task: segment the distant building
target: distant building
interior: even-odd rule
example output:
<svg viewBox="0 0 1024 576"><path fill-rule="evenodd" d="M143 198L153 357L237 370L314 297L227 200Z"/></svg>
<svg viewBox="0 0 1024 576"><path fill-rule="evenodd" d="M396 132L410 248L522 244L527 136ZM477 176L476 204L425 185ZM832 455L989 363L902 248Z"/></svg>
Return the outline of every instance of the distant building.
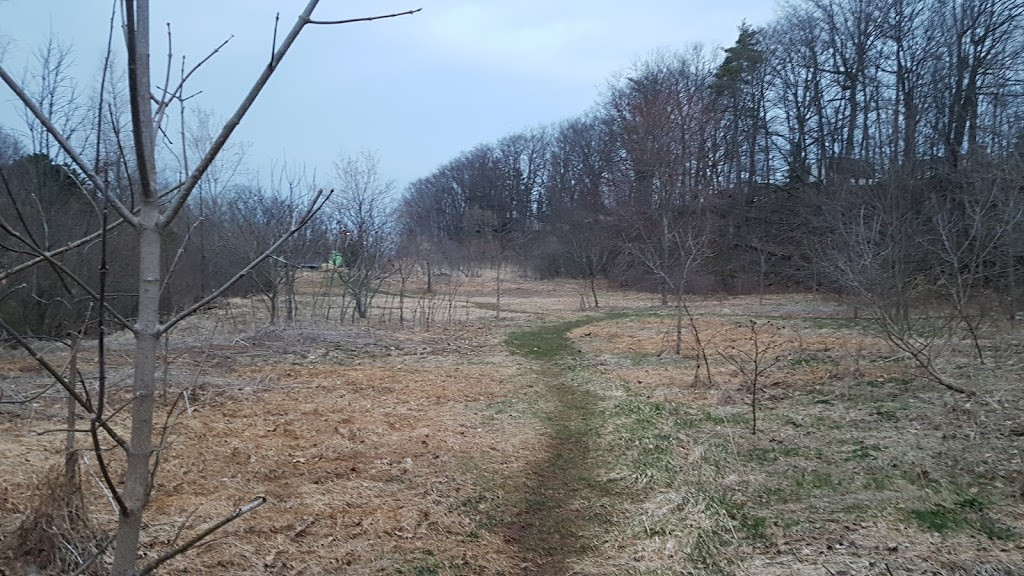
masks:
<svg viewBox="0 0 1024 576"><path fill-rule="evenodd" d="M833 157L828 159L821 165L816 164L810 168L811 182L822 182L828 184L834 184L845 183L855 185L869 185L875 183L877 176L877 169L874 163L861 159L849 157Z"/></svg>

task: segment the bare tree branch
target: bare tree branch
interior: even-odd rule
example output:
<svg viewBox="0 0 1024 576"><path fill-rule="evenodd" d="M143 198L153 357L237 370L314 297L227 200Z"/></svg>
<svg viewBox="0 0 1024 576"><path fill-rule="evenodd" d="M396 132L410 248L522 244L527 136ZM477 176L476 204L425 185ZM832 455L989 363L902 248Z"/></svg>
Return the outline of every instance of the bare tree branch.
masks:
<svg viewBox="0 0 1024 576"><path fill-rule="evenodd" d="M306 24L313 23L311 16L320 0L310 0L264 70L256 81L234 114L225 124L215 140L192 173L181 186L180 192L173 206L161 217L160 226L165 227L176 218L181 209L185 206L192 191L209 168L218 154L250 108ZM352 21L361 21L398 16L418 12L418 10L403 13L369 18Z"/></svg>
<svg viewBox="0 0 1024 576"><path fill-rule="evenodd" d="M18 344L66 390L79 405L91 415L95 414L95 410L91 403L76 391L74 385L66 379L23 337L19 334L0 316L0 328L9 334ZM105 422L100 425L106 433L123 449L127 444L123 438Z"/></svg>
<svg viewBox="0 0 1024 576"><path fill-rule="evenodd" d="M137 218L107 190L102 181L36 104L21 87L7 72L0 64L0 78L16 95L25 107L29 109L36 118L59 144L61 148L89 180L98 191L109 198L115 209L123 219L133 225L137 225Z"/></svg>
<svg viewBox="0 0 1024 576"><path fill-rule="evenodd" d="M182 60L182 70L181 77L178 83L170 93L169 97L162 99L158 105L154 118L155 125L160 126L164 115L168 106L175 100L184 101L193 97L194 95L188 96L184 96L184 87L188 79L201 67L222 49L233 39L233 34L216 47L205 57L195 65L186 73L184 70L184 56ZM167 90L165 86L164 91L166 96ZM167 83L169 84L169 71ZM170 31L168 37L170 43ZM171 65L168 64L168 71ZM169 50L169 59L171 55Z"/></svg>
<svg viewBox="0 0 1024 576"><path fill-rule="evenodd" d="M267 497L260 496L243 506L237 509L230 515L208 527L173 549L166 552L138 572L138 576L146 576L156 570L159 566L187 551L218 530L241 517L255 510L267 502Z"/></svg>
<svg viewBox="0 0 1024 576"><path fill-rule="evenodd" d="M252 271L261 263L268 258L292 236L296 233L320 210L333 194L333 189L325 194L323 190L319 190L310 202L302 216L294 223L290 229L275 242L264 252L219 288L206 297L180 312L160 326L158 333L164 334L178 323L218 298L232 286Z"/></svg>
<svg viewBox="0 0 1024 576"><path fill-rule="evenodd" d="M348 19L328 21L316 20L309 19L305 22L309 24L322 25L336 25L360 22L365 22L414 14L423 10L421 8L401 12L368 17L363 17Z"/></svg>
<svg viewBox="0 0 1024 576"><path fill-rule="evenodd" d="M151 77L149 45L149 30L150 14L148 2L139 2L137 8L135 2L129 1L124 3L127 26L125 26L128 58L130 106L133 129L132 133L140 185L140 196L144 201L155 200L157 195L156 184L155 136L150 99L151 95L149 82Z"/></svg>
<svg viewBox="0 0 1024 576"><path fill-rule="evenodd" d="M62 277L67 277L75 284L81 288L88 296L104 306L116 321L129 331L134 331L133 325L126 319L121 316L117 311L105 304L101 303L99 295L94 291L83 281L79 277L69 270L62 264L46 253L40 248L23 237L14 229L0 216L0 230L2 230L29 248L32 253L45 260Z"/></svg>
<svg viewBox="0 0 1024 576"><path fill-rule="evenodd" d="M62 247L44 253L32 259L7 270L0 271L0 282L20 272L42 263L47 262L59 255L84 245L98 240L103 233L103 229L78 239ZM107 225L106 231L111 231L125 222L124 218Z"/></svg>

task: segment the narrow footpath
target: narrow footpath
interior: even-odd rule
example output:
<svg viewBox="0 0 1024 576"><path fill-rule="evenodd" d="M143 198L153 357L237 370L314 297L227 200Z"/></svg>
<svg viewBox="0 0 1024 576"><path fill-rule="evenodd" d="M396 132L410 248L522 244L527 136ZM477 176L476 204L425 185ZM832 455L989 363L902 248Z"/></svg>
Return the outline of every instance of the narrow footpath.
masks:
<svg viewBox="0 0 1024 576"><path fill-rule="evenodd" d="M574 561L587 554L589 543L586 537L601 520L593 505L603 489L598 481L594 444L600 436L604 417L599 405L599 395L571 383L567 361L579 353L567 339L567 333L575 328L605 319L600 317L590 317L578 320L544 325L534 329L512 333L506 342L513 353L533 361L536 378L543 390L547 407L541 419L546 439L544 453L535 462L528 474L528 485L522 488L522 496L502 528L506 539L519 551L525 574L564 575L573 572Z"/></svg>

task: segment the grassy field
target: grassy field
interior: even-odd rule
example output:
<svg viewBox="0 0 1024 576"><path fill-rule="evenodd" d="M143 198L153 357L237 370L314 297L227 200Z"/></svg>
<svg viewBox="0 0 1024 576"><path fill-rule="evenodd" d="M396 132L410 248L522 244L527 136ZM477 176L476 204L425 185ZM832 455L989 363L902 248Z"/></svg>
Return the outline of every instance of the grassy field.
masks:
<svg viewBox="0 0 1024 576"><path fill-rule="evenodd" d="M498 317L492 279L455 279L435 295L413 294L398 324L394 297L383 298L370 322L343 325L312 307L319 279L308 277L297 322L269 328L261 304L236 299L175 329L167 348L165 412L179 390L188 389L188 403L172 433L143 534L148 552L156 554L259 495L269 504L225 529L206 544L167 565L166 574L730 574L771 575L1024 574L1024 332L995 322L986 329L984 365L973 359L967 343L952 342L939 359L945 374L979 393L963 397L917 377L907 359L887 347L868 322L832 299L800 294L693 301L694 323L685 327L680 355L675 354L674 311L657 305L655 296L604 290L601 309L580 310L579 285L506 279ZM63 414L59 394L49 391L29 404L0 406L0 573L21 574L29 559L11 554L20 528L50 498L39 491L61 460ZM0 350L0 386L7 400L43 388L47 380L25 354ZM82 475L89 518L95 530L110 530L113 515L89 454ZM130 340L117 334L110 347L114 403L126 397ZM757 434L753 434L748 358L754 352L750 321L758 322L758 347L768 350L760 377Z"/></svg>

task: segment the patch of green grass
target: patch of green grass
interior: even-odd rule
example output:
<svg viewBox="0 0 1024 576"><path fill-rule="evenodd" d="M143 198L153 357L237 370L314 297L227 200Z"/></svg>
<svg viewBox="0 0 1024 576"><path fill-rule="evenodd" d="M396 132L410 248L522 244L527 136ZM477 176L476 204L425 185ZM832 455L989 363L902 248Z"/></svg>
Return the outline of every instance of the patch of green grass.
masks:
<svg viewBox="0 0 1024 576"><path fill-rule="evenodd" d="M795 428L804 428L828 430L842 429L844 425L832 417L819 414L810 414L808 415L803 415L798 419L792 416L782 415L782 423Z"/></svg>
<svg viewBox="0 0 1024 576"><path fill-rule="evenodd" d="M967 526L969 522L960 512L942 507L933 507L931 508L918 508L909 510L909 515L921 525L926 528L934 532L942 534L960 530Z"/></svg>
<svg viewBox="0 0 1024 576"><path fill-rule="evenodd" d="M864 380L860 382L870 388L905 387L912 384L913 380L905 377L893 376L888 377L868 380Z"/></svg>
<svg viewBox="0 0 1024 576"><path fill-rule="evenodd" d="M879 405L871 411L872 415L885 422L890 423L896 423L900 422L901 418L900 414L902 410L897 407L890 405Z"/></svg>
<svg viewBox="0 0 1024 576"><path fill-rule="evenodd" d="M958 499L955 503L956 506L978 512L982 512L986 507L985 502L973 495L969 495Z"/></svg>
<svg viewBox="0 0 1024 576"><path fill-rule="evenodd" d="M666 404L651 401L637 394L631 394L615 404L612 410L612 414L627 422L634 429L645 432L663 422L666 412Z"/></svg>
<svg viewBox="0 0 1024 576"><path fill-rule="evenodd" d="M845 459L848 461L868 461L877 460L877 453L881 451L881 447L877 445L872 445L860 443L854 447Z"/></svg>
<svg viewBox="0 0 1024 576"><path fill-rule="evenodd" d="M1007 541L1016 540L1019 536L1014 529L992 518L985 513L990 504L975 495L969 495L960 498L954 502L955 506L971 513L976 517L970 524L976 530L992 540Z"/></svg>
<svg viewBox="0 0 1024 576"><path fill-rule="evenodd" d="M749 449L739 455L749 462L761 464L768 464L776 462L784 458L789 458L797 456L801 453L797 447L777 446L769 446L765 447L759 446L749 448Z"/></svg>
<svg viewBox="0 0 1024 576"><path fill-rule="evenodd" d="M838 363L835 359L820 353L808 352L786 360L790 366L797 367L809 367L827 365L835 365Z"/></svg>
<svg viewBox="0 0 1024 576"><path fill-rule="evenodd" d="M505 341L506 345L512 353L529 359L543 361L552 361L579 356L580 352L571 342L566 334L573 330L597 322L630 316L630 312L613 312L608 314L587 316L568 321L548 324L526 330L512 332L507 336Z"/></svg>
<svg viewBox="0 0 1024 576"><path fill-rule="evenodd" d="M637 394L629 394L613 406L611 410L612 420L610 428L615 432L620 456L625 455L625 465L630 481L637 485L643 485L653 482L665 482L670 480L676 472L675 453L675 428L677 423L688 424L688 420L676 417L666 405L658 402L651 401Z"/></svg>
<svg viewBox="0 0 1024 576"><path fill-rule="evenodd" d="M1006 541L1013 541L1018 539L1019 535L1013 528L986 516L981 518L975 525L976 529L991 540Z"/></svg>
<svg viewBox="0 0 1024 576"><path fill-rule="evenodd" d="M894 479L888 476L880 474L872 474L866 478L863 484L866 489L876 492L885 492L893 489L895 485Z"/></svg>
<svg viewBox="0 0 1024 576"><path fill-rule="evenodd" d="M573 346L566 335L568 331L587 324L589 319L547 325L526 331L512 332L506 339L506 345L515 354L534 360L543 360L552 361L578 355L579 351Z"/></svg>
<svg viewBox="0 0 1024 576"><path fill-rule="evenodd" d="M704 420L711 424L722 426L731 425L746 425L750 423L750 418L747 414L733 413L719 413L706 410L702 414Z"/></svg>
<svg viewBox="0 0 1024 576"><path fill-rule="evenodd" d="M769 520L764 516L753 514L741 514L737 519L737 523L752 540L767 540L769 535Z"/></svg>
<svg viewBox="0 0 1024 576"><path fill-rule="evenodd" d="M814 469L809 470L801 470L793 475L791 479L791 483L794 488L801 490L823 490L834 491L839 487L839 483L835 480L830 472L826 470Z"/></svg>
<svg viewBox="0 0 1024 576"><path fill-rule="evenodd" d="M716 494L712 499L742 532L746 539L753 541L763 541L768 539L771 526L775 524L766 516L748 509L745 505L736 503L728 494Z"/></svg>

